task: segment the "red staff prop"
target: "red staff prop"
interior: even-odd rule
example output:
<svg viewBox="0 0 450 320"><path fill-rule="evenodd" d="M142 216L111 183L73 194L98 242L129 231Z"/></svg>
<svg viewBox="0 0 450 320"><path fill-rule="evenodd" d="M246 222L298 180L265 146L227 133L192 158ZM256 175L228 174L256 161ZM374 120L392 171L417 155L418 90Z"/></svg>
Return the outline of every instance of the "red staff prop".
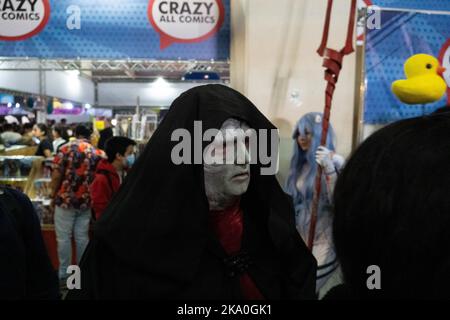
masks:
<svg viewBox="0 0 450 320"><path fill-rule="evenodd" d="M352 0L349 18L346 43L344 47L339 51L327 48L328 38L333 0L328 0L328 4L322 40L320 47L317 51L320 56L325 58L324 59L323 67L325 67L325 79L327 82L325 102L325 107L323 115L321 141L321 145L325 147L327 138L329 126L329 122L333 96L342 66L343 58L354 51L353 46L353 31L355 26L356 4L356 0ZM317 214L321 189L322 168L318 165L315 181L315 189L312 206L308 243L309 250L312 250L315 236L315 232L317 220Z"/></svg>

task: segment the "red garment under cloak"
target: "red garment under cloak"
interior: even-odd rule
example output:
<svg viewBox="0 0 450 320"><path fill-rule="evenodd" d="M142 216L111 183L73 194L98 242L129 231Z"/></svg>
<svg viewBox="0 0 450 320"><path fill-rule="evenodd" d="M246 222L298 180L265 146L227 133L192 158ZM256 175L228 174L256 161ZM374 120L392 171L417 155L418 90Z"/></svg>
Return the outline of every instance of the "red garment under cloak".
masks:
<svg viewBox="0 0 450 320"><path fill-rule="evenodd" d="M239 202L235 205L222 211L210 211L209 224L227 254L231 256L239 253L241 249L242 236L243 232L243 217ZM264 300L263 296L247 272L240 275L240 285L242 292L244 298L250 300Z"/></svg>

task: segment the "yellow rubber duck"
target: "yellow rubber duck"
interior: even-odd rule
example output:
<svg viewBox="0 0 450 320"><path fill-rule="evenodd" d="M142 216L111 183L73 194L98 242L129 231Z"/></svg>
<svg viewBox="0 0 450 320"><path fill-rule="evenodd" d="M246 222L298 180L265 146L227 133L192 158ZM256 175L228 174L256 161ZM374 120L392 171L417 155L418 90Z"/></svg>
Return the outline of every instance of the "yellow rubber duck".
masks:
<svg viewBox="0 0 450 320"><path fill-rule="evenodd" d="M441 66L436 58L430 55L424 54L418 54L411 57L405 62L404 69L407 80L398 80L392 83L392 91L401 101L407 104L425 104L435 102L441 99L447 91L447 85L442 76L446 69Z"/></svg>

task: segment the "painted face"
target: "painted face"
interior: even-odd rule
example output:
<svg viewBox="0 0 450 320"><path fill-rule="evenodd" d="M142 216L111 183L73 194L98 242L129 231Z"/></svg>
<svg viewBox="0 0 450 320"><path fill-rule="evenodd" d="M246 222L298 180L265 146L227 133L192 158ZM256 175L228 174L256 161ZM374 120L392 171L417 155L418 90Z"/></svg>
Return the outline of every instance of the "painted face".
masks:
<svg viewBox="0 0 450 320"><path fill-rule="evenodd" d="M305 133L306 133L305 135L299 134L297 138L297 141L300 148L304 151L310 150L309 149L311 145L312 135L310 132L306 131Z"/></svg>
<svg viewBox="0 0 450 320"><path fill-rule="evenodd" d="M235 119L228 119L223 124L219 132L215 137L212 143L205 148L205 154L209 153L215 157L212 161L205 161L204 168L205 191L210 205L210 210L223 210L232 205L247 191L250 181L250 159L248 141L245 137L245 132L250 128L246 124Z"/></svg>

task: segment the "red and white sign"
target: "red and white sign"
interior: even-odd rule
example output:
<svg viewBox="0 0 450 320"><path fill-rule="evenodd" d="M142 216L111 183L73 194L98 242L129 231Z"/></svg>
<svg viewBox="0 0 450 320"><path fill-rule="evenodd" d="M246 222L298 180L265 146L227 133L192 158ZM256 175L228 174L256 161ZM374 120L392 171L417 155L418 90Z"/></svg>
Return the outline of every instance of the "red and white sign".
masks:
<svg viewBox="0 0 450 320"><path fill-rule="evenodd" d="M447 92L447 100L450 105L450 39L448 39L442 48L439 55L439 61L440 63L446 70L443 76L446 82L448 87Z"/></svg>
<svg viewBox="0 0 450 320"><path fill-rule="evenodd" d="M357 23L356 27L357 45L361 47L364 43L366 30L366 18L364 17ZM358 0L357 3L357 12L359 13L360 10L365 9L372 6L373 5L372 0Z"/></svg>
<svg viewBox="0 0 450 320"><path fill-rule="evenodd" d="M163 49L169 46L173 43L187 43L200 42L209 38L213 35L218 32L224 21L225 11L223 4L221 0L174 0L170 1L164 0L150 0L148 11L148 17L152 25L160 35L160 48Z"/></svg>
<svg viewBox="0 0 450 320"><path fill-rule="evenodd" d="M50 7L49 0L0 0L0 40L11 41L25 40L39 33L45 28L50 16Z"/></svg>

